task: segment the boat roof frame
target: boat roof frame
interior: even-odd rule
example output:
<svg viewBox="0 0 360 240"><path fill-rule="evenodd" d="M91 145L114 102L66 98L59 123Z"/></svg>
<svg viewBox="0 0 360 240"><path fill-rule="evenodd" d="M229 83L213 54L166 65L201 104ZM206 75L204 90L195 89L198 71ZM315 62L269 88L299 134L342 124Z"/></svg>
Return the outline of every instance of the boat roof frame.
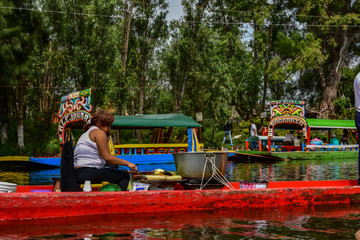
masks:
<svg viewBox="0 0 360 240"><path fill-rule="evenodd" d="M194 128L203 126L190 117L182 114L170 113L172 114L152 114L130 115L114 115L115 120L111 126L112 129L146 129L159 128L173 127L177 127Z"/></svg>

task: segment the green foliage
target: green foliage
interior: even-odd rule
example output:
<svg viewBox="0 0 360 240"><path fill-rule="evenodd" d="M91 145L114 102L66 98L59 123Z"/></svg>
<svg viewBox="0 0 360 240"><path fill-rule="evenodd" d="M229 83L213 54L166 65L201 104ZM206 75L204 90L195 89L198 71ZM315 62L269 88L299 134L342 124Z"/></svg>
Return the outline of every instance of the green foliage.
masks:
<svg viewBox="0 0 360 240"><path fill-rule="evenodd" d="M134 1L102 0L78 1L67 0L39 1L0 0L0 19L0 128L4 128L8 138L7 143L2 143L0 151L31 155L58 155L55 115L58 111L60 98L69 93L86 88L92 88L93 95L92 102L94 109L106 109L116 114L159 113L181 112L194 118L199 111L203 114L202 130L205 148L222 148L223 124L232 114L236 114L232 136L242 135L233 141L235 146L244 146L248 134L249 120L253 118L260 129L262 105L270 100L291 99L305 100L309 107L319 106L329 89L335 92L333 100L338 117L352 119L354 115L353 79L360 69L357 63L359 54L358 30L360 2L331 0L309 1L302 0L278 1L264 1L226 0L204 1L182 0L184 15L177 21L167 22L169 4L163 0L139 2ZM120 143L147 142L152 133L143 130L142 139L137 139L135 131L125 131L120 137ZM25 148L17 149L17 125L23 118ZM174 129L172 142L183 142L187 132ZM131 19L127 46L125 32L129 18ZM335 71L341 71L341 79L334 79ZM18 7L33 9L19 11ZM82 131L75 134L74 139L78 138ZM132 16L128 18L131 9L132 5Z"/></svg>
<svg viewBox="0 0 360 240"><path fill-rule="evenodd" d="M350 109L351 108L351 104L350 99L349 97L339 97L341 98L336 98L334 102L335 107L335 111L340 115L340 119L342 116L342 118L346 117L346 110Z"/></svg>

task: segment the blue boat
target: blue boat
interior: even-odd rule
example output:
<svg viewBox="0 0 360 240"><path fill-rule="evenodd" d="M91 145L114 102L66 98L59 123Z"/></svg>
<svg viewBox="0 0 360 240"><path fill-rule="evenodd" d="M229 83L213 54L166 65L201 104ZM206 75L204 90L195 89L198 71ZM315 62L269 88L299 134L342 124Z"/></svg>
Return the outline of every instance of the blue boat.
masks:
<svg viewBox="0 0 360 240"><path fill-rule="evenodd" d="M197 134L197 128L202 126L191 117L180 114L173 114L126 115L124 116L116 115L111 128L115 130L131 130L151 131L151 138L148 143L143 144L124 144L114 145L111 137L109 141L109 147L112 153L119 158L127 160L137 165L168 164L174 164L173 153L196 151L201 151L204 145L198 141ZM59 122L58 132L61 147L67 141L71 140L71 129L80 129L86 124L90 123L92 107L91 102L91 89L87 89L79 92L72 93L61 98L60 110L58 114ZM188 139L186 143L171 143L170 138L174 128L187 128ZM60 167L60 156L56 157L29 157L30 162Z"/></svg>

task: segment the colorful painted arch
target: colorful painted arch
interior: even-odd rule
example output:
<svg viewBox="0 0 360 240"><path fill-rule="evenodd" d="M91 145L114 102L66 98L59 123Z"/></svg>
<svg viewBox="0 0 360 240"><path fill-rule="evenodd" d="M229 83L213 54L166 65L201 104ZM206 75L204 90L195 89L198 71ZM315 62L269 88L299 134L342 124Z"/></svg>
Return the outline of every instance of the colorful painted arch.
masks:
<svg viewBox="0 0 360 240"><path fill-rule="evenodd" d="M306 139L307 137L307 131L308 131L307 127L307 123L304 117L294 116L285 115L283 116L275 117L270 120L268 129L269 129L268 137L272 137L274 136L274 132L275 126L279 129L297 129L302 130L304 138Z"/></svg>

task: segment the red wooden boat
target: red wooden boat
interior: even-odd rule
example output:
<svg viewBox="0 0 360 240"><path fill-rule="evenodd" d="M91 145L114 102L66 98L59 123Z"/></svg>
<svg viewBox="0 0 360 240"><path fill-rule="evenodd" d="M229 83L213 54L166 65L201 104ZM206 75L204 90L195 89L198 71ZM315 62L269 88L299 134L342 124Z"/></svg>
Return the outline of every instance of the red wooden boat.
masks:
<svg viewBox="0 0 360 240"><path fill-rule="evenodd" d="M171 190L149 191L107 192L44 192L53 190L53 186L18 186L15 193L0 193L0 220L12 220L49 218L117 213L135 213L164 212L223 209L257 207L291 206L348 203L360 203L360 188L355 180L335 180L333 181L305 181L271 182L267 184L266 188L258 189L241 189L245 187L253 187L257 185L246 185L239 183L231 183L235 189L230 189L226 187L222 189L198 190ZM179 183L174 186L174 189L182 189L183 185Z"/></svg>

